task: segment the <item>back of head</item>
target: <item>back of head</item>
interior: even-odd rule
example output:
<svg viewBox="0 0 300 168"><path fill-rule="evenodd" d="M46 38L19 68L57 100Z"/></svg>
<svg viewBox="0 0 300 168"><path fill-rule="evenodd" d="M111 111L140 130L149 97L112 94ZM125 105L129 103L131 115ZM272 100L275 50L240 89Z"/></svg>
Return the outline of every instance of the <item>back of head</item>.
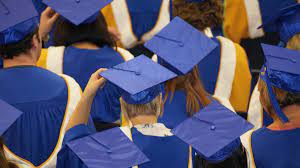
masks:
<svg viewBox="0 0 300 168"><path fill-rule="evenodd" d="M173 3L173 14L174 16L178 16L180 17L199 30L202 31L209 27L209 28L213 28L217 27L221 25L223 20L223 13L222 2L219 0L206 0L202 2L189 2L186 0L174 0Z"/></svg>
<svg viewBox="0 0 300 168"><path fill-rule="evenodd" d="M154 116L158 117L162 115L162 110L163 112L162 105L162 95L160 94L157 96L151 101L145 104L130 104L123 100L125 99L121 98L120 101L122 112L128 120L140 116Z"/></svg>
<svg viewBox="0 0 300 168"><path fill-rule="evenodd" d="M3 59L12 59L22 54L29 54L30 51L33 47L33 40L37 40L40 44L41 40L39 36L38 29L37 27L36 30L35 30L24 37L22 40L15 42L7 44L0 44L0 57Z"/></svg>
<svg viewBox="0 0 300 168"><path fill-rule="evenodd" d="M279 104L281 109L288 106L292 105L296 105L300 106L300 93L295 93L289 92L279 88L273 86L272 88L277 101L278 101ZM272 105L268 91L267 86L267 85L264 81L260 79L258 85L258 89L260 92L260 100L263 106L266 111L273 119L278 118L278 117L274 111L273 105Z"/></svg>
<svg viewBox="0 0 300 168"><path fill-rule="evenodd" d="M184 91L186 95L186 109L189 115L191 116L199 111L201 107L205 107L206 105L210 104L211 100L209 99L208 94L205 90L201 82L199 75L199 71L197 66L195 66L192 71L186 74L173 79L167 82L165 86L166 92L165 98L165 102L167 101L169 94L170 96L170 101L172 101L175 91L180 90Z"/></svg>
<svg viewBox="0 0 300 168"><path fill-rule="evenodd" d="M83 23L77 26L66 19L62 17L59 18L55 26L54 31L54 45L57 46L69 46L75 43L84 42L89 42L94 44L100 47L107 45L111 47L115 46L115 42L112 37L108 30L106 22L104 17L102 13L100 11L99 14L96 19L95 21L87 23Z"/></svg>

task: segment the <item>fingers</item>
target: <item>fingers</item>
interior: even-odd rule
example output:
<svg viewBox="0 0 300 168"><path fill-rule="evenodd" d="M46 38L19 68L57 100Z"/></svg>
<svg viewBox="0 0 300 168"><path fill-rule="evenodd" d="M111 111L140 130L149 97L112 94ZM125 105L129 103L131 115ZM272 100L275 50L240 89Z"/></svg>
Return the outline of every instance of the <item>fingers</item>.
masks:
<svg viewBox="0 0 300 168"><path fill-rule="evenodd" d="M101 73L107 70L106 68L101 68L95 72L92 76L92 78L100 79L101 77L100 73Z"/></svg>
<svg viewBox="0 0 300 168"><path fill-rule="evenodd" d="M48 20L52 23L53 23L58 19L60 15L57 13L56 13Z"/></svg>

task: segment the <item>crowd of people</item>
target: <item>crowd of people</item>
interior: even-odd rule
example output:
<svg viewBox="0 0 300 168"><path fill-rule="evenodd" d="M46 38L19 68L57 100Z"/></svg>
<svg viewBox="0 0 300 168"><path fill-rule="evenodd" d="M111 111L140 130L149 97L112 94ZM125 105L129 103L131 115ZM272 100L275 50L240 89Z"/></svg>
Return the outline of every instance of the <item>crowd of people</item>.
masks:
<svg viewBox="0 0 300 168"><path fill-rule="evenodd" d="M300 0L130 0L0 0L0 168L160 168L164 167L181 168L300 168Z"/></svg>

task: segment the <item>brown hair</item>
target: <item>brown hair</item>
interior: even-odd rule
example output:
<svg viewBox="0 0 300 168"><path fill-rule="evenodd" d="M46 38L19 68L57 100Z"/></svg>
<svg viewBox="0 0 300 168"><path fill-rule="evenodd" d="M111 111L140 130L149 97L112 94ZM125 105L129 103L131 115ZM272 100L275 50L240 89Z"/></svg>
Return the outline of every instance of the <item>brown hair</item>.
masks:
<svg viewBox="0 0 300 168"><path fill-rule="evenodd" d="M120 101L122 112L125 116L128 120L129 119L142 115L145 116L154 115L158 117L162 115L163 111L162 106L162 95L160 94L150 102L146 104L139 104L135 105L126 103L121 97L120 100Z"/></svg>
<svg viewBox="0 0 300 168"><path fill-rule="evenodd" d="M102 47L105 45L109 45L107 46L113 47L115 46L115 42L113 38L109 32L107 26L107 24L103 15L100 11L99 14L94 22L91 23L81 24L77 26L73 24L67 20L62 17L58 19L54 29L54 45L57 46L69 46L75 43L82 42L90 42L98 46L98 47Z"/></svg>
<svg viewBox="0 0 300 168"><path fill-rule="evenodd" d="M0 138L0 167L3 168L18 168L15 164L8 161L5 155L4 150L4 143L2 138Z"/></svg>
<svg viewBox="0 0 300 168"><path fill-rule="evenodd" d="M205 90L202 84L200 79L199 74L198 66L195 66L192 71L187 74L173 79L167 82L165 86L166 92L164 102L166 103L167 100L170 93L170 101L172 101L174 94L176 90L182 90L185 92L186 96L186 110L189 116L191 116L196 113L200 110L200 106L204 107L211 103L211 101L208 96L208 94Z"/></svg>
<svg viewBox="0 0 300 168"><path fill-rule="evenodd" d="M281 108L283 108L287 106L295 104L300 105L300 94L298 93L291 93L283 90L276 87L272 87L272 89L277 100ZM266 83L263 80L259 79L258 84L258 89L260 93L260 100L265 110L273 119L278 118L274 111L269 95Z"/></svg>
<svg viewBox="0 0 300 168"><path fill-rule="evenodd" d="M19 56L19 55L24 53L27 54L33 46L33 45L32 41L35 34L39 43L41 39L40 39L38 31L38 28L36 28L35 31L34 31L27 35L21 40L17 42L9 44L4 45L0 45L0 58L5 59L12 59L15 57Z"/></svg>
<svg viewBox="0 0 300 168"><path fill-rule="evenodd" d="M173 14L174 16L178 16L180 17L199 30L202 31L209 27L213 28L217 27L221 25L223 21L223 9L221 0L207 0L203 2L187 2L187 0L173 0Z"/></svg>
<svg viewBox="0 0 300 168"><path fill-rule="evenodd" d="M288 41L287 46L287 48L290 49L295 50L299 50L300 52L300 33L295 35Z"/></svg>

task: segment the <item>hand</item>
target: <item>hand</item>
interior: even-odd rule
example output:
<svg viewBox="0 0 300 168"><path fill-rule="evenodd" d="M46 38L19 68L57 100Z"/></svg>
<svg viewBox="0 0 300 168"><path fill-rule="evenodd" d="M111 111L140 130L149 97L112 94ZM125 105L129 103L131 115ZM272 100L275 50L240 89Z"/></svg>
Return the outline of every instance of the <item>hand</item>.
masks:
<svg viewBox="0 0 300 168"><path fill-rule="evenodd" d="M49 34L52 29L52 28L59 16L59 14L57 13L49 7L47 7L43 12L41 15L40 19L40 23L39 32L41 38L43 39Z"/></svg>
<svg viewBox="0 0 300 168"><path fill-rule="evenodd" d="M118 31L113 27L108 27L108 30L109 32L112 36L115 41L119 41L120 39L120 35Z"/></svg>
<svg viewBox="0 0 300 168"><path fill-rule="evenodd" d="M83 94L83 98L88 100L92 100L95 96L99 88L103 87L106 80L100 76L100 73L105 71L107 70L102 68L100 69L93 74L92 75L85 89Z"/></svg>

